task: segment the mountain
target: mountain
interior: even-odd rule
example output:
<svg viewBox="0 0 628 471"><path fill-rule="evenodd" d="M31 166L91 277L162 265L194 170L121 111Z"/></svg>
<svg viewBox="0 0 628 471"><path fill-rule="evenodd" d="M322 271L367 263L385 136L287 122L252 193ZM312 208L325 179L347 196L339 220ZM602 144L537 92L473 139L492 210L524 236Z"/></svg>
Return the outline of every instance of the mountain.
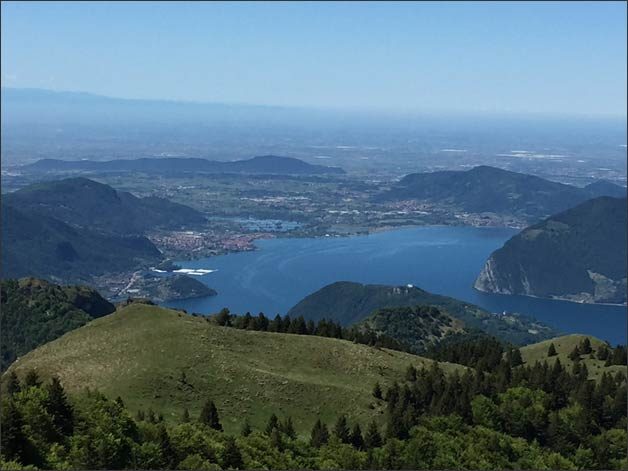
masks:
<svg viewBox="0 0 628 471"><path fill-rule="evenodd" d="M627 189L606 180L599 180L584 187L584 189L590 196L590 198L594 198L602 196L609 196L618 198L627 197Z"/></svg>
<svg viewBox="0 0 628 471"><path fill-rule="evenodd" d="M24 278L17 280L4 280L0 282L0 300L2 313L1 322L1 347L0 370L4 370L14 361L29 351L66 333L85 324L93 319L114 312L115 307L99 295L95 290L82 286L61 286L33 278Z"/></svg>
<svg viewBox="0 0 628 471"><path fill-rule="evenodd" d="M381 201L391 201L413 199L450 205L460 210L475 213L489 212L519 216L528 219L538 219L567 209L595 196L615 196L623 191L624 196L626 189L608 182L598 182L582 188L546 180L535 176L508 171L488 166L479 166L466 171L441 171L429 173L417 173L408 175L386 192L377 198Z"/></svg>
<svg viewBox="0 0 628 471"><path fill-rule="evenodd" d="M445 312L431 306L408 306L406 307L384 308L375 311L365 319L354 325L359 329L369 330L379 334L383 334L409 347L413 353L421 353L431 346L438 343L448 335L464 332L464 323Z"/></svg>
<svg viewBox="0 0 628 471"><path fill-rule="evenodd" d="M107 273L135 270L139 266L158 263L162 258L162 254L147 238L140 236L125 236L102 233L79 227L73 227L59 220L35 211L26 211L15 208L8 203L9 198L3 196L1 205L2 223L2 278L17 278L27 276L35 276L56 281L74 282L87 281Z"/></svg>
<svg viewBox="0 0 628 471"><path fill-rule="evenodd" d="M346 326L362 321L375 311L384 308L418 306L433 306L462 322L465 327L482 330L503 340L518 344L532 343L556 335L552 329L534 321L516 315L502 316L492 314L475 305L444 296L433 294L411 285L404 286L368 285L352 282L337 282L326 286L306 297L289 310L287 314L293 317L302 316L306 319L319 320L325 318L334 320Z"/></svg>
<svg viewBox="0 0 628 471"><path fill-rule="evenodd" d="M148 230L160 227L172 229L203 224L205 220L202 214L192 208L157 197L139 198L127 192L118 191L110 186L85 178L78 177L34 184L3 196L3 200L17 209L54 218L70 225L101 232L131 235L143 234Z"/></svg>
<svg viewBox="0 0 628 471"><path fill-rule="evenodd" d="M23 166L22 170L30 172L84 172L88 173L101 172L119 172L174 173L188 172L203 173L228 173L261 174L311 175L330 174L341 174L345 172L341 168L310 164L301 160L294 158L269 155L264 155L245 160L231 161L216 161L199 158L145 158L126 160L93 161L87 160L80 160L74 161L51 159L43 159L31 164Z"/></svg>
<svg viewBox="0 0 628 471"><path fill-rule="evenodd" d="M296 430L308 433L317 417L329 423L342 411L351 419L366 424L372 419L382 422L386 405L372 396L373 385L378 382L384 387L402 379L408 366L432 365L431 360L401 352L371 347L333 338L243 330L219 326L206 319L151 305L132 304L109 315L95 320L29 353L13 364L10 370L22 377L29 369L35 369L43 379L57 375L70 395L78 394L86 388L97 389L112 398L121 396L131 411L150 408L163 413L167 421L178 421L184 407L189 408L191 416L197 417L203 402L210 398L217 404L226 431L237 432L245 416L255 428L262 429L271 413L292 417ZM446 371L463 370L462 366L440 363Z"/></svg>
<svg viewBox="0 0 628 471"><path fill-rule="evenodd" d="M626 198L599 197L588 201L527 228L507 241L504 246L491 254L475 283L476 289L487 292L567 299L583 302L626 303L627 239L627 209Z"/></svg>

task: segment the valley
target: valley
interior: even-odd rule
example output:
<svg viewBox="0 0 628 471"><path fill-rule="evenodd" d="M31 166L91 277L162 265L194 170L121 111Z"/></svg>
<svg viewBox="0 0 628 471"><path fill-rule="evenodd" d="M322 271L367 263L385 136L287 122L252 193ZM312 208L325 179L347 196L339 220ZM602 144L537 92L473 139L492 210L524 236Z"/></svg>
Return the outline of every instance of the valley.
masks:
<svg viewBox="0 0 628 471"><path fill-rule="evenodd" d="M1 1L0 181L0 471L149 470L211 471L350 470L628 470L628 184L626 116L626 2L385 2L119 2Z"/></svg>

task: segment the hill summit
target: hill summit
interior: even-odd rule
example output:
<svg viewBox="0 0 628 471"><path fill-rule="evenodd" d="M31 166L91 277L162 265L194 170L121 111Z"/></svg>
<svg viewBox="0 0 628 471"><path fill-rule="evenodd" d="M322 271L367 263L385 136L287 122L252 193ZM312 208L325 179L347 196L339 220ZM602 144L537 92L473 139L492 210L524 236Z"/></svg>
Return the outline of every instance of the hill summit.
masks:
<svg viewBox="0 0 628 471"><path fill-rule="evenodd" d="M504 246L491 254L475 283L476 289L489 292L565 299L583 302L626 303L627 267L627 198L600 197L558 214L527 228L507 241Z"/></svg>
<svg viewBox="0 0 628 471"><path fill-rule="evenodd" d="M428 292L412 285L396 286L362 284L354 282L342 281L330 284L307 296L289 310L287 314L292 317L302 316L306 319L318 320L326 318L331 319L344 325L359 323L378 310L385 308L401 308L417 306L435 306L441 314L434 325L445 326L446 319L450 317L459 321L455 324L457 329L462 327L479 330L498 337L502 340L518 344L530 343L555 336L556 332L538 322L516 315L505 316L492 314L473 304ZM394 311L402 316L404 310Z"/></svg>
<svg viewBox="0 0 628 471"><path fill-rule="evenodd" d="M594 197L603 196L617 196L625 193L626 189L608 182L602 182L581 188L547 180L536 176L514 172L489 166L478 166L466 171L440 171L428 173L416 173L407 175L388 191L378 197L382 201L392 201L413 199L446 204L463 211L476 213L489 212L514 215L530 220L536 220L567 209Z"/></svg>

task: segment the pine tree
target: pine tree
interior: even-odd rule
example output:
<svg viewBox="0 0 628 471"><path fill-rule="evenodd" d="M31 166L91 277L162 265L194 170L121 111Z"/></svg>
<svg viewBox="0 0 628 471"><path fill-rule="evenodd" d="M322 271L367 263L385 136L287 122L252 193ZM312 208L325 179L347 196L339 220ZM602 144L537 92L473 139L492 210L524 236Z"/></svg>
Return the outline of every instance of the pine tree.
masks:
<svg viewBox="0 0 628 471"><path fill-rule="evenodd" d="M273 413L270 417L267 423L265 430L265 434L269 436L271 435L273 430L279 428L279 421L277 416Z"/></svg>
<svg viewBox="0 0 628 471"><path fill-rule="evenodd" d="M355 449L359 450L363 450L364 448L364 440L362 434L361 429L358 423L356 423L353 428L351 435L350 442Z"/></svg>
<svg viewBox="0 0 628 471"><path fill-rule="evenodd" d="M218 412L215 405L213 401L207 400L202 407L201 412L199 418L199 422L210 427L211 428L220 431L224 430L220 422Z"/></svg>
<svg viewBox="0 0 628 471"><path fill-rule="evenodd" d="M188 408L186 406L183 411L182 417L181 420L182 423L189 423L191 420Z"/></svg>
<svg viewBox="0 0 628 471"><path fill-rule="evenodd" d="M378 399L382 399L382 391L379 382L376 382L373 389L373 396Z"/></svg>
<svg viewBox="0 0 628 471"><path fill-rule="evenodd" d="M215 319L216 323L221 326L231 326L230 317L231 317L229 309L225 308L224 308L216 315Z"/></svg>
<svg viewBox="0 0 628 471"><path fill-rule="evenodd" d="M597 359L602 360L607 360L609 356L609 350L607 345L603 344L598 348L597 353Z"/></svg>
<svg viewBox="0 0 628 471"><path fill-rule="evenodd" d="M260 331L267 331L269 327L269 321L267 317L261 312L258 314L257 321L257 326Z"/></svg>
<svg viewBox="0 0 628 471"><path fill-rule="evenodd" d="M291 439L295 439L296 438L296 434L291 417L289 415L280 425L281 430L285 435Z"/></svg>
<svg viewBox="0 0 628 471"><path fill-rule="evenodd" d="M53 424L58 433L63 436L68 436L72 434L74 423L73 410L68 400L64 390L58 378L53 376L50 384L46 387L48 395L45 404L46 411L53 417Z"/></svg>
<svg viewBox="0 0 628 471"><path fill-rule="evenodd" d="M255 319L251 316L250 312L246 312L242 322L242 329L251 330L255 330L257 326L256 327Z"/></svg>
<svg viewBox="0 0 628 471"><path fill-rule="evenodd" d="M598 385L598 389L600 396L604 397L612 395L612 394L615 389L615 383L612 377L609 373L605 372L602 375Z"/></svg>
<svg viewBox="0 0 628 471"><path fill-rule="evenodd" d="M315 323L311 320L308 320L306 326L308 335L316 335L316 327Z"/></svg>
<svg viewBox="0 0 628 471"><path fill-rule="evenodd" d="M6 387L7 393L10 396L20 392L21 388L21 386L18 378L15 372L11 371L8 378Z"/></svg>
<svg viewBox="0 0 628 471"><path fill-rule="evenodd" d="M382 438L379 432L376 422L372 421L369 425L367 429L366 433L364 437L364 444L367 449L371 449L381 447L382 443Z"/></svg>
<svg viewBox="0 0 628 471"><path fill-rule="evenodd" d="M553 343L551 343L548 349L548 351L547 356L550 357L556 356L557 354L555 347Z"/></svg>
<svg viewBox="0 0 628 471"><path fill-rule="evenodd" d="M327 443L329 438L329 433L326 426L318 419L314 425L311 432L310 444L312 447L319 448L323 445Z"/></svg>
<svg viewBox="0 0 628 471"><path fill-rule="evenodd" d="M622 346L623 345L618 345L613 349L612 354L611 365L626 365L628 360L627 355L626 347Z"/></svg>
<svg viewBox="0 0 628 471"><path fill-rule="evenodd" d="M152 424L156 423L156 418L153 410L151 409L153 408L149 408L147 412L146 418L148 423L152 423Z"/></svg>
<svg viewBox="0 0 628 471"><path fill-rule="evenodd" d="M242 455L234 437L227 435L222 453L222 467L225 469L240 469L244 466Z"/></svg>
<svg viewBox="0 0 628 471"><path fill-rule="evenodd" d="M588 354L592 353L592 349L590 340L587 336L581 341L580 346L580 352L583 354Z"/></svg>
<svg viewBox="0 0 628 471"><path fill-rule="evenodd" d="M349 443L351 438L350 433L349 426L348 428L347 420L345 415L340 415L338 418L334 427L334 435L343 443Z"/></svg>
<svg viewBox="0 0 628 471"><path fill-rule="evenodd" d="M509 363L511 368L518 366L523 364L523 360L519 349L512 349L510 352L510 359Z"/></svg>
<svg viewBox="0 0 628 471"><path fill-rule="evenodd" d="M579 346L576 346L569 355L568 358L573 361L579 361L580 359L581 352L580 351Z"/></svg>
<svg viewBox="0 0 628 471"><path fill-rule="evenodd" d="M138 410L136 414L136 421L140 422L145 420L145 414L143 410L139 409Z"/></svg>
<svg viewBox="0 0 628 471"><path fill-rule="evenodd" d="M299 316L297 319L296 328L296 333L302 335L306 335L308 332L306 323L303 316Z"/></svg>
<svg viewBox="0 0 628 471"><path fill-rule="evenodd" d="M409 365L407 368L405 377L406 381L411 382L417 381L416 380L417 376L417 372L415 367L413 365Z"/></svg>
<svg viewBox="0 0 628 471"><path fill-rule="evenodd" d="M162 462L164 469L173 469L176 464L176 454L165 426L163 424L159 424L157 432L157 440L159 445Z"/></svg>
<svg viewBox="0 0 628 471"><path fill-rule="evenodd" d="M272 447L277 449L281 451L283 451L284 446L283 445L282 435L278 428L273 428L270 434L270 443Z"/></svg>
<svg viewBox="0 0 628 471"><path fill-rule="evenodd" d="M272 332L282 332L283 330L283 323L282 318L278 313L273 320L269 323L268 330Z"/></svg>
<svg viewBox="0 0 628 471"><path fill-rule="evenodd" d="M40 387L42 384L37 373L34 369L30 369L27 373L24 379L24 385L26 388L31 387Z"/></svg>
<svg viewBox="0 0 628 471"><path fill-rule="evenodd" d="M246 418L242 426L240 434L244 437L248 437L252 432L252 430L249 422Z"/></svg>
<svg viewBox="0 0 628 471"><path fill-rule="evenodd" d="M28 441L23 431L23 419L16 405L13 400L3 401L1 412L2 433L0 435L0 447L2 451L2 455L8 460L14 460L24 462L28 446Z"/></svg>

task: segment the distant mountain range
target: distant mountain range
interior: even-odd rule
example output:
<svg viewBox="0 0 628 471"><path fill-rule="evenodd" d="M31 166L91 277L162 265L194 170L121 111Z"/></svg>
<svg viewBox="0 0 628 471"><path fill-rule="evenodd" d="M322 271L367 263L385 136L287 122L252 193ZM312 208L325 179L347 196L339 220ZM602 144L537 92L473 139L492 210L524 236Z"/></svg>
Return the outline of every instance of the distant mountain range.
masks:
<svg viewBox="0 0 628 471"><path fill-rule="evenodd" d="M475 305L449 297L433 294L413 286L368 285L352 282L341 281L330 284L307 296L289 310L287 314L292 317L302 316L315 321L322 319L331 319L344 325L349 325L359 323L380 309L419 306L432 306L438 308L439 312L456 320L457 329L462 327L479 330L516 344L526 344L550 337L557 334L553 330L536 322L520 316L496 316ZM373 318L374 327L380 324ZM384 332L394 338L393 332ZM405 339L396 338L396 340L405 341Z"/></svg>
<svg viewBox="0 0 628 471"><path fill-rule="evenodd" d="M479 166L467 171L445 171L409 174L383 194L376 198L380 201L395 201L411 199L450 205L463 211L475 213L488 212L518 216L531 220L542 218L567 209L594 197L602 196L625 197L627 189L609 182L597 182L582 188L551 181L531 175L518 173L487 166Z"/></svg>
<svg viewBox="0 0 628 471"><path fill-rule="evenodd" d="M626 303L627 263L627 207L626 198L599 197L588 201L527 228L506 242L503 247L492 253L474 285L478 290L505 294L515 294L566 299L583 302Z"/></svg>
<svg viewBox="0 0 628 471"><path fill-rule="evenodd" d="M267 155L254 157L250 159L234 161L217 161L198 158L146 158L126 160L122 159L105 161L78 160L74 161L51 159L43 159L36 162L22 167L24 171L45 173L56 172L82 172L86 173L105 172L179 173L184 172L206 173L267 174L302 175L344 174L344 170L338 167L332 167L320 165L314 165L295 158Z"/></svg>

